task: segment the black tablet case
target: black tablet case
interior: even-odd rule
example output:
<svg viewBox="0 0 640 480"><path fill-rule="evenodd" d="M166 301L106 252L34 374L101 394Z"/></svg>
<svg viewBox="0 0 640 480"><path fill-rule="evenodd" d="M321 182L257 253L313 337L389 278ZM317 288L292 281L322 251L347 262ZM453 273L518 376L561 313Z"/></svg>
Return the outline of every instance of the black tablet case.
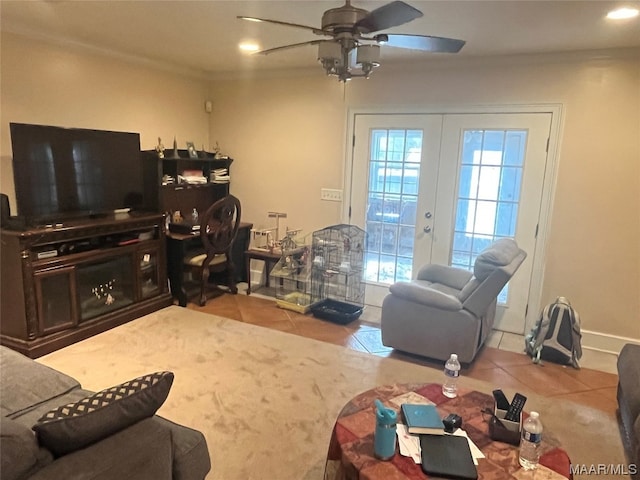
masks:
<svg viewBox="0 0 640 480"><path fill-rule="evenodd" d="M467 438L453 435L420 435L421 452L422 462L422 470L428 475L451 478L476 480L478 478L476 466L473 461Z"/></svg>

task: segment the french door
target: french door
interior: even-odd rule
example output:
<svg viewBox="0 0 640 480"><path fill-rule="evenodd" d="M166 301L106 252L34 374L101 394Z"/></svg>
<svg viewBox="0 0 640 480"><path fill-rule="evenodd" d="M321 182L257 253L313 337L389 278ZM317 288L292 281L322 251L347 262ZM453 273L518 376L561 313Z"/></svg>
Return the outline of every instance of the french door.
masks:
<svg viewBox="0 0 640 480"><path fill-rule="evenodd" d="M536 240L551 120L550 113L527 113L522 114L450 114L382 115L356 114L354 121L354 143L351 174L351 223L361 226L368 233L365 258L366 303L379 306L392 283L413 278L420 267L427 263L445 264L472 270L474 261L480 251L497 238L513 237L529 256L499 297L495 328L523 334Z"/></svg>

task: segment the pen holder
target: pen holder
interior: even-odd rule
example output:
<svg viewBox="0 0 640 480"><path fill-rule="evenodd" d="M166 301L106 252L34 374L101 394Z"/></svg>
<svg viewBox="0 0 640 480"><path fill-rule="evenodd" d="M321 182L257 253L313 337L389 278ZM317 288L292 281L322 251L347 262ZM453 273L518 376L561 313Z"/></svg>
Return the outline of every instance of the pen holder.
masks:
<svg viewBox="0 0 640 480"><path fill-rule="evenodd" d="M494 416L489 421L489 435L492 440L494 440L515 445L519 445L520 441L522 422L522 413L520 413L519 420L518 422L509 421L504 418L507 412L508 411L499 409L494 405ZM499 424L496 418L497 418L500 422Z"/></svg>

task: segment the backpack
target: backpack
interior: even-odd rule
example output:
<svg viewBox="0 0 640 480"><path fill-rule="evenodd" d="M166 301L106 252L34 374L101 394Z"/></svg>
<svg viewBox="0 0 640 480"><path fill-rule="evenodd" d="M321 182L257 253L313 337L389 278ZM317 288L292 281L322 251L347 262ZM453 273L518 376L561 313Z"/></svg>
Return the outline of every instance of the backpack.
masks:
<svg viewBox="0 0 640 480"><path fill-rule="evenodd" d="M579 360L582 356L580 322L579 315L571 306L568 300L563 297L559 297L544 308L536 324L531 331L525 338L525 352L532 357L534 363L541 363L541 359L557 363L571 365L575 368L580 369Z"/></svg>

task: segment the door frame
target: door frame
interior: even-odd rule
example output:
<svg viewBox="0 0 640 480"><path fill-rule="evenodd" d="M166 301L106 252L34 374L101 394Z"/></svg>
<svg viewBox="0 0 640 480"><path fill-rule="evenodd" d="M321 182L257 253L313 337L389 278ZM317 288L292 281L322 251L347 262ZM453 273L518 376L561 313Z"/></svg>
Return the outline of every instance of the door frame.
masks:
<svg viewBox="0 0 640 480"><path fill-rule="evenodd" d="M527 252L532 258L532 269L525 322L525 333L529 331L534 325L542 305L542 285L544 280L546 260L559 165L559 157L563 120L563 104L511 104L454 106L448 105L425 107L406 106L384 107L349 107L347 111L343 182L344 190L343 195L342 222L350 224L350 220L355 124L355 115L378 115L463 114L535 113L551 113L551 122L546 166L540 208L536 247L534 252Z"/></svg>

